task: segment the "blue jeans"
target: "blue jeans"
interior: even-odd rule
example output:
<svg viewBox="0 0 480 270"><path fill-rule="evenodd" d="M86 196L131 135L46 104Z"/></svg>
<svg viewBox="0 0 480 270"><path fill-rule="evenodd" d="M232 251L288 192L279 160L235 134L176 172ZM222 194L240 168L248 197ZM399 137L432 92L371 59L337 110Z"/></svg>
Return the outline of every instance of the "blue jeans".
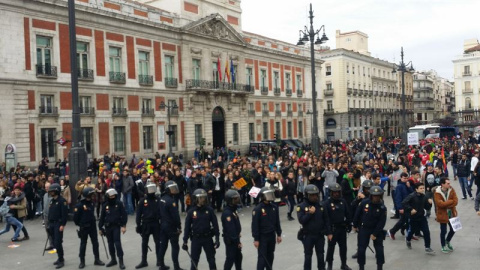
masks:
<svg viewBox="0 0 480 270"><path fill-rule="evenodd" d="M132 194L130 193L125 193L127 194L123 194L123 201L127 214L130 215L134 213L133 205L132 200Z"/></svg>
<svg viewBox="0 0 480 270"><path fill-rule="evenodd" d="M457 166L459 165L455 164L452 164L453 171L454 177L457 177Z"/></svg>
<svg viewBox="0 0 480 270"><path fill-rule="evenodd" d="M23 224L14 217L12 216L7 216L6 219L6 223L5 227L1 232L0 230L0 235L1 235L10 231L10 226L15 226L16 228L13 239L18 239L21 229L22 231L23 225Z"/></svg>
<svg viewBox="0 0 480 270"><path fill-rule="evenodd" d="M466 198L466 194L468 191L468 195L471 197L472 197L471 188L469 185L469 181L468 181L467 177L458 177L460 184L463 196L463 198Z"/></svg>

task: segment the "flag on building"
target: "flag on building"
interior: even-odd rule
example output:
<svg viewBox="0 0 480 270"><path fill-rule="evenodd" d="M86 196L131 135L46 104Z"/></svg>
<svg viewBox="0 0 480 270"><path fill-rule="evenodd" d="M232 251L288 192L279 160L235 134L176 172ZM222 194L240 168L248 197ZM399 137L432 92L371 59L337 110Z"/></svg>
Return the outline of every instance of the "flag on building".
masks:
<svg viewBox="0 0 480 270"><path fill-rule="evenodd" d="M222 81L221 66L220 60L221 59L217 58L217 69L218 77L218 81Z"/></svg>
<svg viewBox="0 0 480 270"><path fill-rule="evenodd" d="M228 58L225 63L225 69L224 74L225 72L225 77L228 81L229 84L230 82L230 76L228 64Z"/></svg>
<svg viewBox="0 0 480 270"><path fill-rule="evenodd" d="M230 75L232 83L235 83L235 72L234 68L233 61L234 60L230 59Z"/></svg>

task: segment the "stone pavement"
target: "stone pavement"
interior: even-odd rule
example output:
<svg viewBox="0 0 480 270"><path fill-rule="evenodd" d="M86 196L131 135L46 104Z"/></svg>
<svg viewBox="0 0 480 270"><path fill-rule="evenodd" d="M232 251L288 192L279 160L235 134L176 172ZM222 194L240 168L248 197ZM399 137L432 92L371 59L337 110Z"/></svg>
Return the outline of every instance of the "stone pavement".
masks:
<svg viewBox="0 0 480 270"><path fill-rule="evenodd" d="M394 241L387 237L385 244L386 263L384 269L390 270L417 269L437 269L441 270L450 269L480 269L480 232L478 223L480 219L476 214L473 208L474 202L470 200L459 200L458 207L459 217L461 218L463 229L455 234L452 243L456 251L447 255L440 252L439 227L433 215L429 220L432 239L432 247L436 252L435 257L424 254L423 238L418 241L412 240L413 250L406 249L404 237L398 232ZM12 231L0 237L0 269L54 269L53 262L57 259L56 254L46 254L42 257L46 234L39 219L32 221L27 221L26 226L30 234L30 241L20 242L20 246L16 248L9 248ZM281 207L281 218L283 233L283 242L277 246L273 269L292 270L298 270L303 268L303 248L301 244L296 238L296 234L299 227L298 221L287 221L286 207ZM250 270L256 268L257 253L253 245L250 228L252 208L245 208L241 213L243 232L243 270ZM122 241L125 253L125 262L127 269L133 269L140 261L141 238L134 232L135 224L132 215L127 226L127 232L123 237ZM65 269L78 269L79 261L78 257L79 239L77 238L73 222L68 222L64 236L64 244L66 264ZM354 269L358 269L358 264L350 257L356 251L356 234L350 234L348 240L348 265ZM92 249L89 243L87 247L86 269L106 269L103 267L94 267ZM222 269L225 258L225 251L223 241L217 253L216 259L218 269ZM180 257L181 266L186 269L190 269L190 263L186 251L180 250ZM366 269L376 269L374 255L367 249L367 262ZM148 257L149 267L143 269L155 269L156 258L153 253L149 252ZM202 270L209 269L203 251L198 268ZM334 269L340 269L340 265L337 246L334 264ZM100 243L101 260L108 263L102 243ZM385 196L386 207L390 210L393 205L391 197ZM461 198L461 193L458 181L452 181L459 197ZM165 263L171 266L170 251L167 251ZM386 229L391 228L396 220L388 219ZM314 269L317 261L313 259ZM153 247L152 240L149 245ZM111 268L117 269L118 265ZM5 226L2 222L0 226Z"/></svg>

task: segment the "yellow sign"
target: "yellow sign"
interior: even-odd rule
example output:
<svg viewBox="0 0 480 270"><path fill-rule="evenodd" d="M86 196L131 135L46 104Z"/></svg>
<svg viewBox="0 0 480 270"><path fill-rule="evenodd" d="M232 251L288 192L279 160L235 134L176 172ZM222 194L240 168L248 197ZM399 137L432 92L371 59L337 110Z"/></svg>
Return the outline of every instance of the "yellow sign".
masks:
<svg viewBox="0 0 480 270"><path fill-rule="evenodd" d="M239 179L232 184L236 187L234 188L240 189L248 184L247 183L243 178L241 178Z"/></svg>

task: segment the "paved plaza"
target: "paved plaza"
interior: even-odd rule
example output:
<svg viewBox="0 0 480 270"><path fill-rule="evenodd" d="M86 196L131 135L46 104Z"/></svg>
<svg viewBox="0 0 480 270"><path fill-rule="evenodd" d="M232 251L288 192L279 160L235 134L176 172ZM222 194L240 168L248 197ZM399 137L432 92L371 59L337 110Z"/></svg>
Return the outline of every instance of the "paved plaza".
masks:
<svg viewBox="0 0 480 270"><path fill-rule="evenodd" d="M452 244L456 250L452 253L443 255L440 251L439 226L432 215L429 222L432 238L432 247L436 252L436 256L429 256L424 253L423 239L416 241L412 240L413 250L406 249L404 237L398 232L394 241L387 237L385 244L386 263L384 269L391 270L418 269L480 269L480 232L478 228L480 219L476 214L473 207L474 201L460 199L457 209L464 228L454 236ZM42 258L42 252L46 235L40 219L32 221L27 221L26 226L30 234L30 241L20 242L18 248L8 248L13 232L0 236L0 269L54 269L53 263L57 258L56 254L46 254ZM287 221L286 207L281 207L281 220L283 232L283 242L277 247L273 269L290 270L298 270L303 268L303 248L301 244L296 238L296 234L299 227L298 221ZM133 269L140 261L141 238L135 232L134 216L130 216L127 228L127 233L123 236L122 241L125 253L125 262L127 269ZM250 228L252 208L245 208L241 213L241 218L243 229L243 270L249 270L256 268L257 253L254 247ZM78 256L79 240L76 235L74 222L68 222L64 236L64 244L66 265L63 269L78 269L79 260ZM358 263L350 257L356 251L356 234L350 234L348 240L348 265L354 269L358 269ZM217 252L216 259L218 269L222 269L225 258L225 251L223 241ZM90 243L87 248L86 269L104 269L105 267L93 267L93 255ZM374 254L367 249L367 260L366 269L376 269ZM181 249L180 256L181 267L190 269L190 263L187 253ZM148 256L149 267L143 269L157 269L155 265L156 261L154 253L150 252ZM206 270L208 266L203 252L197 269ZM340 264L337 246L334 264L334 269L340 269ZM393 207L392 198L385 196L385 203L389 210ZM461 193L458 181L452 181L457 194L461 199ZM100 242L101 259L108 263L102 243ZM388 218L386 229L391 228L396 220ZM165 261L167 265L172 266L169 249ZM118 269L117 265L110 269ZM151 241L149 246L154 247ZM316 264L314 259L314 269Z"/></svg>

